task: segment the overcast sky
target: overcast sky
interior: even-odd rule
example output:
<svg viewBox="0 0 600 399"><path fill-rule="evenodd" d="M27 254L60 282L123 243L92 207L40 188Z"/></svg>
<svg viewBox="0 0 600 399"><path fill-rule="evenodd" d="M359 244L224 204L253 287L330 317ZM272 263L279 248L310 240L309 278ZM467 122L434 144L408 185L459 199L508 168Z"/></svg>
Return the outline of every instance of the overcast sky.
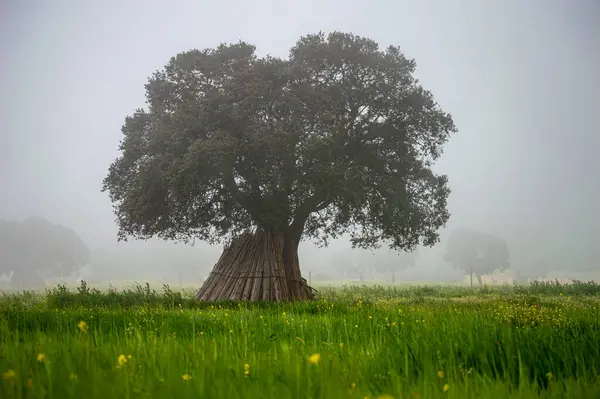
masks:
<svg viewBox="0 0 600 399"><path fill-rule="evenodd" d="M144 85L148 77L178 52L241 40L257 45L259 53L283 56L301 35L321 31L348 31L374 39L383 46L398 45L418 63L417 73L424 86L432 91L443 108L452 113L459 131L449 142L437 169L449 175L452 192L450 200L451 226L465 226L513 237L527 237L537 232L566 239L569 245L595 245L599 237L592 227L600 225L597 208L600 203L599 117L600 113L600 0L410 1L396 0L380 1L249 1L52 1L6 0L0 2L0 157L0 217L19 219L35 214L76 229L90 245L115 240L116 229L109 199L100 191L101 182L117 152L124 117L144 104Z"/></svg>

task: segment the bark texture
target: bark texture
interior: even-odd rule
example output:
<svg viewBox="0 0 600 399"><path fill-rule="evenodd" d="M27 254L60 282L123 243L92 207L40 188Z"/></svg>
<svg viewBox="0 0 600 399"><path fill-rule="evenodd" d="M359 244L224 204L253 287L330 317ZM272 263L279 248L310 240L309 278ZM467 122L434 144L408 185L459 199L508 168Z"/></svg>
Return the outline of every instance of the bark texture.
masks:
<svg viewBox="0 0 600 399"><path fill-rule="evenodd" d="M233 300L268 301L294 301L315 299L314 291L301 276L297 251L298 245L295 235L262 231L258 231L254 233L247 233L238 237L225 247L224 251L205 282L196 295L196 299L206 301Z"/></svg>

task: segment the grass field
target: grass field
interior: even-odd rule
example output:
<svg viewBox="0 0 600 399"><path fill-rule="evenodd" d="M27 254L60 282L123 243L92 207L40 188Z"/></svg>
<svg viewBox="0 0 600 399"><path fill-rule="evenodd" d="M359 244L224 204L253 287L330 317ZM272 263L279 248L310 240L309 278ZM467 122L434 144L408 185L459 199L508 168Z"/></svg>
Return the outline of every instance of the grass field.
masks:
<svg viewBox="0 0 600 399"><path fill-rule="evenodd" d="M318 302L289 304L197 303L186 293L153 291L149 286L121 292L99 292L83 286L76 292L59 287L43 295L30 293L6 294L0 301L0 398L10 398L316 398L600 398L600 285L577 282L570 285L540 283L527 287L507 287L477 290L447 287L321 287Z"/></svg>

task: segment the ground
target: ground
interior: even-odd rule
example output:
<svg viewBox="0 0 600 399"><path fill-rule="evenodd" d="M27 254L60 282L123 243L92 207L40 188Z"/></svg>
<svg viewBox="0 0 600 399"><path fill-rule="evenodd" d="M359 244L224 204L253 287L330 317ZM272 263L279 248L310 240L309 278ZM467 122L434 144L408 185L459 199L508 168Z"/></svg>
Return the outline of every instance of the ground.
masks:
<svg viewBox="0 0 600 399"><path fill-rule="evenodd" d="M463 287L393 287L371 286L334 288L320 287L318 301L290 304L200 303L192 299L193 292L156 292L149 286L121 292L91 291L85 286L74 292L61 287L45 294L6 294L0 302L0 370L5 374L0 384L0 398L74 397L187 398L385 398L600 398L600 286L594 283L545 283L522 287L502 287L471 290Z"/></svg>

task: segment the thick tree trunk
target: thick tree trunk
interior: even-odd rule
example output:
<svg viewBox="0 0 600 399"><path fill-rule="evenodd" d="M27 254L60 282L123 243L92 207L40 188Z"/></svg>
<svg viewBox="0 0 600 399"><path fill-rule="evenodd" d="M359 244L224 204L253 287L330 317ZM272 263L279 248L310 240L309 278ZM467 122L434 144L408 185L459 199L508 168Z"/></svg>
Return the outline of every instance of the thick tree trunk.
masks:
<svg viewBox="0 0 600 399"><path fill-rule="evenodd" d="M315 299L313 291L301 276L298 257L298 251L299 234L285 233L272 233L265 231L259 231L255 233L246 233L233 240L230 245L226 246L223 253L205 282L196 295L197 299L207 301L230 300L274 301L290 301Z"/></svg>
<svg viewBox="0 0 600 399"><path fill-rule="evenodd" d="M288 288L291 298L302 298L303 294L302 278L299 265L298 249L299 241L294 233L287 233L284 237L283 257L285 272L287 279Z"/></svg>

